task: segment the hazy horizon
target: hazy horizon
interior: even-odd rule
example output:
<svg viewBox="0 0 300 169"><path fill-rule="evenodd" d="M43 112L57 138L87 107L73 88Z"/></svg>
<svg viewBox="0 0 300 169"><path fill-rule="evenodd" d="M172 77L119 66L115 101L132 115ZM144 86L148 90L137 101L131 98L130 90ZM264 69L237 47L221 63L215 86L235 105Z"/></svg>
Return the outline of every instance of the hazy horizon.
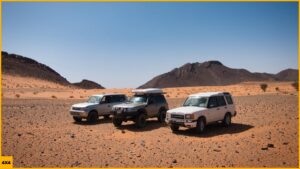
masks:
<svg viewBox="0 0 300 169"><path fill-rule="evenodd" d="M243 68L253 72L277 73L282 70L289 68L298 69L298 6L297 2L277 3L273 2L265 3L260 2L210 3L201 2L195 3L28 3L2 2L2 51L17 54L34 59L49 66L72 83L86 79L94 81L107 88L135 88L145 83L160 74L168 72L187 63L202 62L213 60L218 60L226 66L233 68Z"/></svg>

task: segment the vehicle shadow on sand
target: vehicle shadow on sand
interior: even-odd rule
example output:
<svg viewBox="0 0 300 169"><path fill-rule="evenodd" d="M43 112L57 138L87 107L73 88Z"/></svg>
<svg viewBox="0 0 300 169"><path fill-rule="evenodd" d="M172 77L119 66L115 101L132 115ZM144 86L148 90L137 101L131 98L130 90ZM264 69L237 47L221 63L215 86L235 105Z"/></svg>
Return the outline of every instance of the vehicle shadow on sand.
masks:
<svg viewBox="0 0 300 169"><path fill-rule="evenodd" d="M118 129L123 130L127 130L137 132L142 132L149 131L161 128L162 127L167 127L167 124L163 122L164 123L161 123L156 120L147 120L146 126L142 128L137 128L134 123L130 122L126 123L128 122L123 122L123 124L119 127L118 128ZM129 123L131 124L128 124Z"/></svg>
<svg viewBox="0 0 300 169"><path fill-rule="evenodd" d="M211 137L223 135L228 134L236 134L244 132L254 127L254 126L246 124L236 123L232 123L231 126L227 127L225 127L221 124L216 123L216 124L207 125L204 132L200 134L197 133L195 129L182 129L182 127L179 131L175 132L174 133L174 134L181 135L199 137Z"/></svg>
<svg viewBox="0 0 300 169"><path fill-rule="evenodd" d="M75 122L74 120L73 124L80 125L98 125L108 123L112 123L112 119L110 118L104 118L100 117L97 121L93 122L88 122L85 120L84 120L80 122Z"/></svg>

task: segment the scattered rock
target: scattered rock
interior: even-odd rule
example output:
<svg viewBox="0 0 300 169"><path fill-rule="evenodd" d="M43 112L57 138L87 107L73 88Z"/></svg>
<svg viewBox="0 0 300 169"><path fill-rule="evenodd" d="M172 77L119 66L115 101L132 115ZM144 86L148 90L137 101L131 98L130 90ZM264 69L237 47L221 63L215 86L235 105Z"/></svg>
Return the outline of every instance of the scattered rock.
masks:
<svg viewBox="0 0 300 169"><path fill-rule="evenodd" d="M122 132L124 135L125 131L126 130L121 130L121 134Z"/></svg>
<svg viewBox="0 0 300 169"><path fill-rule="evenodd" d="M177 163L177 160L175 159L171 162L173 163Z"/></svg>
<svg viewBox="0 0 300 169"><path fill-rule="evenodd" d="M267 147L270 148L275 148L274 145L275 144L268 144Z"/></svg>
<svg viewBox="0 0 300 169"><path fill-rule="evenodd" d="M262 150L268 150L268 147L264 147L262 148L260 149Z"/></svg>

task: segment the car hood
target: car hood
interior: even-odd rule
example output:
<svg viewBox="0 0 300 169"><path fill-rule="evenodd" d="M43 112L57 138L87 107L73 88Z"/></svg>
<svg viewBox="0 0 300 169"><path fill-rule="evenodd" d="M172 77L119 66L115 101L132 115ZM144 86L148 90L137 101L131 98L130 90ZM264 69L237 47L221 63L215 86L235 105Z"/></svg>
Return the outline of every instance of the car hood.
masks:
<svg viewBox="0 0 300 169"><path fill-rule="evenodd" d="M208 109L207 108L192 106L186 106L184 107L180 107L168 110L167 112L169 113L182 114L189 114L201 111Z"/></svg>
<svg viewBox="0 0 300 169"><path fill-rule="evenodd" d="M128 102L128 103L119 104L112 107L117 108L130 108L141 107L146 106L146 103L132 103Z"/></svg>
<svg viewBox="0 0 300 169"><path fill-rule="evenodd" d="M80 103L72 105L72 107L77 107L82 108L90 106L97 105L97 103L93 103L83 102L85 103Z"/></svg>

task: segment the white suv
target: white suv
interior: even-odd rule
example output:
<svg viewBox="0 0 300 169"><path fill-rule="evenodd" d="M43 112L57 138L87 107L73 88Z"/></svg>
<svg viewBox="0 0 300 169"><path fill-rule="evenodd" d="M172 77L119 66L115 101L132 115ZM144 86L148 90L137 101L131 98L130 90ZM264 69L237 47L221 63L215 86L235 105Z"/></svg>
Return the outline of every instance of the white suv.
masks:
<svg viewBox="0 0 300 169"><path fill-rule="evenodd" d="M206 125L210 123L222 121L225 126L229 126L231 123L231 117L236 115L236 112L232 97L231 97L230 93L226 92L208 92L195 94L190 95L185 101L182 106L174 109L168 110L166 116L166 121L170 126L173 132L178 131L180 126L190 128L196 128L198 133L202 133L204 130Z"/></svg>
<svg viewBox="0 0 300 169"><path fill-rule="evenodd" d="M127 101L127 99L126 95L122 94L97 94L99 95L94 95L90 96L88 100L86 102L82 103L75 104L71 106L70 113L75 121L78 122L82 121L82 119L87 119L88 122L94 122L99 119L98 118L99 116L103 116L108 119L112 111L112 107L115 105L120 104Z"/></svg>

